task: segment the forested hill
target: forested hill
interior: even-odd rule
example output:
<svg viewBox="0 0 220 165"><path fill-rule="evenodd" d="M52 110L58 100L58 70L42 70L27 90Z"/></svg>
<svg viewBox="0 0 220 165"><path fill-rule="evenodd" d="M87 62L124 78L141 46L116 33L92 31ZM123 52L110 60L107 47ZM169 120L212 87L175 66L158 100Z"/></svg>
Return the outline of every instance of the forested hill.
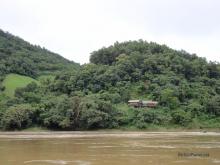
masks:
<svg viewBox="0 0 220 165"><path fill-rule="evenodd" d="M49 51L39 46L34 46L20 38L13 35L0 29L0 75L4 75L10 73L14 73L31 77L36 77L43 74L53 74L57 72L61 72L66 70L78 68L79 64L69 61L66 59L55 53Z"/></svg>
<svg viewBox="0 0 220 165"><path fill-rule="evenodd" d="M46 127L50 129L59 129L74 130L108 128L138 129L177 128L194 128L198 129L215 128L220 128L220 64L216 62L208 62L194 54L190 54L184 51L180 51L174 50L166 46L140 40L120 43L117 42L112 46L92 52L90 59L91 63L82 65L77 72L68 70L65 73L57 74L54 80L41 84L32 83L23 88L19 88L15 91L14 98L8 98L0 103L0 127L3 129L21 129L33 126L37 126ZM160 104L155 108L134 108L127 105L129 99L155 100Z"/></svg>

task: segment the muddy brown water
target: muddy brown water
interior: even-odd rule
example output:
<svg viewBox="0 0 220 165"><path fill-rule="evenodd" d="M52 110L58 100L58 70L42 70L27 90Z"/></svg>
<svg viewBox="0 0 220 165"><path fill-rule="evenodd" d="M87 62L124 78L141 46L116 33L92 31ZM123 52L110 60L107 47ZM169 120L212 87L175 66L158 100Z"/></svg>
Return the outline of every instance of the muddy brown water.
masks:
<svg viewBox="0 0 220 165"><path fill-rule="evenodd" d="M41 133L0 132L0 165L146 165L215 165L220 164L220 133L208 132L209 133L195 132L39 132Z"/></svg>

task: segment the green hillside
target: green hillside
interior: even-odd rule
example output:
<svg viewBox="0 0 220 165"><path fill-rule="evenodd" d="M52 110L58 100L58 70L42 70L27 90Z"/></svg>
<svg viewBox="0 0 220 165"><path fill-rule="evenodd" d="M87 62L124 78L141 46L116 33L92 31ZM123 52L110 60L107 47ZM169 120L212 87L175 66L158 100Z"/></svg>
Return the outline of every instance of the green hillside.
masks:
<svg viewBox="0 0 220 165"><path fill-rule="evenodd" d="M58 74L63 72L70 71L79 70L80 65L74 62L68 60L59 55L39 46L33 45L22 39L0 29L0 93L4 93L8 96L12 96L14 91L16 87L25 87L21 84L27 85L31 80L31 78L36 79L40 77L54 77ZM7 77L5 76L9 74L14 74ZM15 76L15 74L22 76ZM26 77L22 77L23 76L28 76Z"/></svg>
<svg viewBox="0 0 220 165"><path fill-rule="evenodd" d="M185 51L180 51L174 50L165 45L161 45L140 40L138 41L131 41L119 43L117 42L112 46L92 52L90 59L91 63L86 65L82 66L79 72L63 74L56 77L54 82L50 85L50 89L57 94L65 94L69 97L78 97L79 106L77 110L80 111L86 110L81 115L82 119L75 123L75 127L84 128L83 123L87 123L88 128L134 127L143 129L154 128L174 128L178 127L187 128L195 128L199 129L206 128L220 128L220 64L216 62L207 62L205 58L201 58L194 54L190 54ZM127 106L128 99L133 99L154 100L160 104L155 108L135 108ZM64 119L72 121L72 118L65 117L69 112L67 110ZM111 113L106 110L106 106L112 109ZM93 100L93 104L83 100ZM66 124L72 128L74 126ZM115 114L114 108L117 109ZM96 114L94 119L93 114ZM59 124L62 124L62 119Z"/></svg>
<svg viewBox="0 0 220 165"><path fill-rule="evenodd" d="M0 68L4 74L15 73L20 75L11 74L4 79L3 75L1 79L4 83L0 85L0 90L5 92L8 96L12 96L15 89L15 96L6 98L0 94L0 101L0 128L5 130L16 129L22 129L34 126L45 127L49 129L70 130L85 130L113 128L128 129L167 129L171 128L192 129L207 129L211 128L220 129L220 64L217 62L209 62L205 59L199 57L195 54L190 54L182 50L180 51L172 49L167 46L141 40L118 43L108 47L104 47L91 53L90 62L77 68L71 67L76 65L62 58L43 49L32 46L30 50L21 39L10 39L10 35L5 33L4 40L6 39L11 42L2 49ZM132 107L127 104L130 99L137 99L158 101L158 105L154 108L149 107L139 108ZM27 84L34 80L29 77L37 79L40 83ZM15 47L21 43L22 49ZM21 53L30 51L30 55ZM12 52L5 48L12 48ZM45 60L36 60L40 57ZM16 53L16 50L21 50Z"/></svg>
<svg viewBox="0 0 220 165"><path fill-rule="evenodd" d="M14 93L17 88L21 88L25 87L30 83L32 82L39 83L38 81L32 78L25 76L23 76L15 74L8 74L5 78L3 82L3 87L4 85L5 89L3 93L7 96L12 97L14 96Z"/></svg>
<svg viewBox="0 0 220 165"><path fill-rule="evenodd" d="M39 46L33 45L22 39L7 32L5 32L0 29L0 75L4 75L10 73L14 73L31 77L38 77L39 75L46 74L53 74L53 75L60 72L68 70L73 70L79 68L79 64L73 62L66 59L59 55Z"/></svg>

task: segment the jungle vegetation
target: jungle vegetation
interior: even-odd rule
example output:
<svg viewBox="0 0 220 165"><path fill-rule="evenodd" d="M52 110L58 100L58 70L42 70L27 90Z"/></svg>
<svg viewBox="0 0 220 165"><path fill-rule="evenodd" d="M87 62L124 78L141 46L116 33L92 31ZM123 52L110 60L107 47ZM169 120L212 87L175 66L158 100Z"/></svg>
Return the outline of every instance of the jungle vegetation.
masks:
<svg viewBox="0 0 220 165"><path fill-rule="evenodd" d="M165 45L160 45L156 43L140 40L136 41L116 42L111 46L102 48L91 53L90 59L90 63L81 66L45 49L38 46L34 46L19 38L3 31L0 31L0 126L1 130L18 130L36 126L43 127L54 130L77 130L123 128L147 129L150 128L194 128L199 129L216 128L220 128L220 64L217 62L209 62L204 58L199 57L195 54L190 54L182 50L174 50ZM2 83L9 74L32 77L34 80L24 87L19 87L14 90L13 96L8 96L4 94L6 84ZM156 108L132 108L127 105L128 99L135 99L154 100L160 103ZM46 76L42 79L39 79L40 76Z"/></svg>

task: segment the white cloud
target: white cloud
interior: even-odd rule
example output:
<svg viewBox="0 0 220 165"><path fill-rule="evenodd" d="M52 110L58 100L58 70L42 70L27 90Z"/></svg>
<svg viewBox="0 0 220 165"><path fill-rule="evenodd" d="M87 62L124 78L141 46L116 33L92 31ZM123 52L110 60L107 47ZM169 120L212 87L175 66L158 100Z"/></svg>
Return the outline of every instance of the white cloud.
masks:
<svg viewBox="0 0 220 165"><path fill-rule="evenodd" d="M104 46L108 46L117 41L133 40L142 39L149 41L153 41L166 44L171 47L177 49L183 49L192 53L195 53L208 59L220 61L219 55L220 49L218 45L220 42L220 23L218 20L220 17L220 1L216 0L159 0L76 0L0 0L0 22L1 28L21 37L32 43L40 45L60 54L69 59L77 62L84 63L89 61L89 56L91 52Z"/></svg>

